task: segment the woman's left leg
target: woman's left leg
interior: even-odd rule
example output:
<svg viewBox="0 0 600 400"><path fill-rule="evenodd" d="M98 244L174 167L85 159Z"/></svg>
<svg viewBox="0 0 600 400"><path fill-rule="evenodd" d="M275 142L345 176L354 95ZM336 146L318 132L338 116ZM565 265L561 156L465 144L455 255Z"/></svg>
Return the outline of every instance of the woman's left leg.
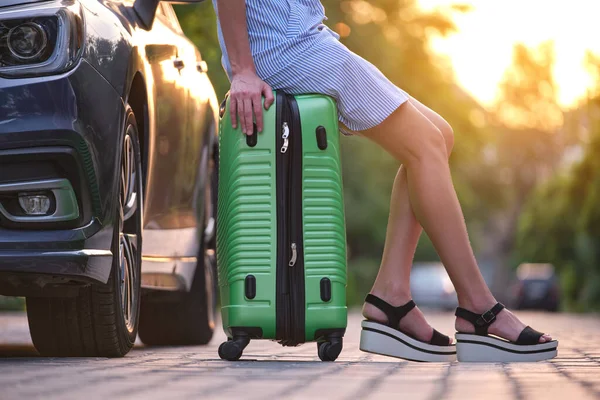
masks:
<svg viewBox="0 0 600 400"><path fill-rule="evenodd" d="M411 299L410 286L410 271L418 240L422 232L422 228L418 222L412 210L409 199L407 177L405 168L400 166L393 185L385 244L380 268L371 293L394 305L403 305ZM415 308L400 322L400 328L405 332L423 341L427 341L431 338L433 329L427 322L419 309ZM450 156L454 143L454 136L450 125L439 115L412 97L408 100L438 128L444 137L448 156ZM369 319L384 322L386 318L382 311L370 304L365 303L362 314Z"/></svg>

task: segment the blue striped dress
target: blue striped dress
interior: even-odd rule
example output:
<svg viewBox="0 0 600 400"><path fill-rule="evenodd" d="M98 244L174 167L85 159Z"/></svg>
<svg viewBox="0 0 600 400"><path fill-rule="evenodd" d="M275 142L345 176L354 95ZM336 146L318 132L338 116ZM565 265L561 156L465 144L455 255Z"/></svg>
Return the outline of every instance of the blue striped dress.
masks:
<svg viewBox="0 0 600 400"><path fill-rule="evenodd" d="M248 32L251 50L258 76L274 89L281 90L291 94L314 93L326 94L336 99L340 122L350 131L362 131L378 125L403 103L408 99L408 95L385 77L374 65L352 52L339 41L339 36L323 23L326 19L324 8L319 0L246 0ZM223 55L222 64L231 81L231 69L220 25L218 31L220 44ZM213 0L215 10L218 16L217 0Z"/></svg>

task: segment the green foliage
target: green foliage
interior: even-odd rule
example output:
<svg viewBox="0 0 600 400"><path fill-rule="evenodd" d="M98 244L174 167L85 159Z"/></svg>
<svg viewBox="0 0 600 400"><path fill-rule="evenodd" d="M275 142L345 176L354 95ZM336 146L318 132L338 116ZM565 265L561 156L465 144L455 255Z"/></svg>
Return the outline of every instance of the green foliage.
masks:
<svg viewBox="0 0 600 400"><path fill-rule="evenodd" d="M517 241L517 252L521 261L542 262L551 262L557 267L562 285L563 297L568 308L581 311L590 310L600 310L600 157L600 126L596 126L582 160L567 174L561 174L539 187L529 201L521 216Z"/></svg>
<svg viewBox="0 0 600 400"><path fill-rule="evenodd" d="M550 41L542 44L535 48L529 48L522 44L517 44L513 51L513 66L506 71L500 86L502 100L498 102L496 112L506 125L513 127L549 132L562 124L562 111L556 101L558 88L553 76L553 68L555 61L554 43Z"/></svg>
<svg viewBox="0 0 600 400"><path fill-rule="evenodd" d="M494 148L497 162L495 166L499 171L488 175L496 189L493 193L499 193L506 209L521 207L529 194L541 180L555 169L566 144L564 135L558 133L563 121L563 113L557 103L557 85L553 78L554 56L554 47L550 41L534 48L528 48L521 44L514 46L512 65L506 70L499 88L499 98L493 115L496 125L494 130L495 136L490 138L489 142Z"/></svg>
<svg viewBox="0 0 600 400"><path fill-rule="evenodd" d="M355 258L349 263L348 268L347 301L348 304L352 305L356 305L360 304L364 301L365 295L369 292L377 274L379 263L377 259L370 257L358 257L360 258Z"/></svg>
<svg viewBox="0 0 600 400"><path fill-rule="evenodd" d="M21 297L12 297L0 296L0 311L25 311L25 299Z"/></svg>

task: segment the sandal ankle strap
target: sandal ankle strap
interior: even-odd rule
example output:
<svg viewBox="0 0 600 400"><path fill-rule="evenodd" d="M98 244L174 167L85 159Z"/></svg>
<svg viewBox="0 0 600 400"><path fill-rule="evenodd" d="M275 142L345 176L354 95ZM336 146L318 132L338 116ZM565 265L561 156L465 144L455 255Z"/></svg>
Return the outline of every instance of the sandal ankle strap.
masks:
<svg viewBox="0 0 600 400"><path fill-rule="evenodd" d="M393 306L376 296L371 294L368 294L365 299L365 302L370 304L374 306L386 314L388 321L387 325L391 328L398 329L399 324L401 319L409 313L416 305L413 300L411 300L405 304L401 306L397 307Z"/></svg>
<svg viewBox="0 0 600 400"><path fill-rule="evenodd" d="M497 303L492 308L482 314L478 314L470 311L466 309L459 307L456 309L455 316L459 317L473 324L475 330L475 334L480 335L487 335L489 326L496 320L496 316L506 307L501 303Z"/></svg>

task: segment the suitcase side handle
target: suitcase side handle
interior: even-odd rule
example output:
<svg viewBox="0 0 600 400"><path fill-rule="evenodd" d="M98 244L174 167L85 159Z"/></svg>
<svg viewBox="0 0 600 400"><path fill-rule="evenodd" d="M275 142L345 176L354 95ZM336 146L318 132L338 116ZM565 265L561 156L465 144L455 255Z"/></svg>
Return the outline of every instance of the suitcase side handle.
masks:
<svg viewBox="0 0 600 400"><path fill-rule="evenodd" d="M258 135L257 126L255 122L253 125L253 131L252 135L246 135L246 142L249 147L254 147L257 145L258 139Z"/></svg>
<svg viewBox="0 0 600 400"><path fill-rule="evenodd" d="M327 147L327 136L325 127L319 125L316 129L316 137L318 148L321 150L325 150Z"/></svg>

